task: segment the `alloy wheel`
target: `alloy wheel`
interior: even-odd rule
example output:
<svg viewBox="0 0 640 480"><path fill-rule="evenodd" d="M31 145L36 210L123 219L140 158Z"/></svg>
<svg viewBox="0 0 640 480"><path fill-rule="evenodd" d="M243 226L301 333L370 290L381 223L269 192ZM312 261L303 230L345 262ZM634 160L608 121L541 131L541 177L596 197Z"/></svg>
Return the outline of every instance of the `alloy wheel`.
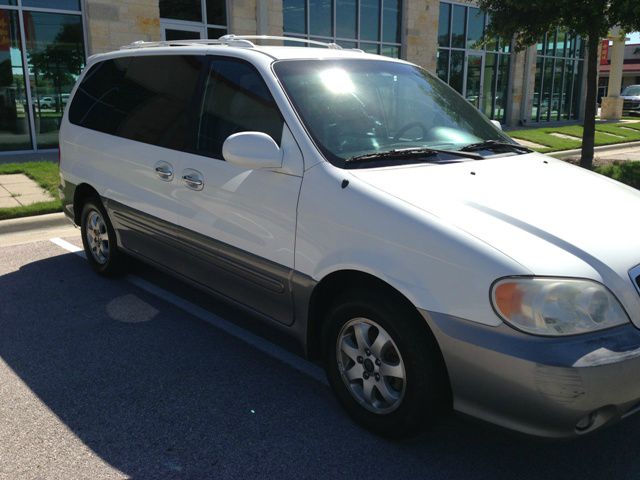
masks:
<svg viewBox="0 0 640 480"><path fill-rule="evenodd" d="M91 210L87 216L87 223L85 231L86 239L94 260L101 265L103 265L107 263L109 259L109 237L107 227L101 213L95 210Z"/></svg>
<svg viewBox="0 0 640 480"><path fill-rule="evenodd" d="M366 318L354 318L344 324L338 335L336 349L338 367L344 382L353 397L366 409L377 414L386 414L392 412L400 406L406 389L406 373L402 357L395 343L387 331L374 321Z"/></svg>

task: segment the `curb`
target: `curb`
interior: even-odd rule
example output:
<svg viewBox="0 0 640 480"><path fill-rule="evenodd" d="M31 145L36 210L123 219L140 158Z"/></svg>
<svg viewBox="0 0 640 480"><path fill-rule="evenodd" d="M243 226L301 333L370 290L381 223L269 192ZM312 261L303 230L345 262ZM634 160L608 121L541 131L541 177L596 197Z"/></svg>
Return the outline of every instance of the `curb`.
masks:
<svg viewBox="0 0 640 480"><path fill-rule="evenodd" d="M624 149L636 147L640 147L640 141L635 141L633 142L629 142L614 144L599 146L594 149L595 153L621 149ZM565 159L573 156L581 154L581 149L575 149L571 150L561 151L547 153L545 154L556 158L561 159Z"/></svg>
<svg viewBox="0 0 640 480"><path fill-rule="evenodd" d="M71 221L67 219L64 213L60 212L61 213L56 213L40 215L4 220L0 221L0 235L10 233L23 232L23 231L46 228L63 227L72 225Z"/></svg>

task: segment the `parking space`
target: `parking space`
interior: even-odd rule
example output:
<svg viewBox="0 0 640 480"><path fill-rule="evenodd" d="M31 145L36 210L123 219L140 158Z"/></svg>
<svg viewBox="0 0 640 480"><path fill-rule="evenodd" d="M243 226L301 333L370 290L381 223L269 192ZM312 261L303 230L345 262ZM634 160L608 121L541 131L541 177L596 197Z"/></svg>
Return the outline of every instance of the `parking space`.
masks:
<svg viewBox="0 0 640 480"><path fill-rule="evenodd" d="M440 479L521 478L636 478L640 462L635 448L640 438L640 416L602 432L570 442L548 442L517 435L456 415L442 420L432 430L416 438L399 442L386 441L358 428L342 412L316 366L289 353L286 340L270 335L248 316L154 270L134 263L131 277L109 280L93 274L81 257L67 251L80 242L77 234L55 244L49 240L0 248L0 478L427 478Z"/></svg>

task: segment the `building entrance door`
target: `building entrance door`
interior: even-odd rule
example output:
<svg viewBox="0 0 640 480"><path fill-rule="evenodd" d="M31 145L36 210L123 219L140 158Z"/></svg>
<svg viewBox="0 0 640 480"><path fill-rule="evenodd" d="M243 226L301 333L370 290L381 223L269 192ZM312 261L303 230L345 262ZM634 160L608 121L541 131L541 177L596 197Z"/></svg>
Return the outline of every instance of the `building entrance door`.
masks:
<svg viewBox="0 0 640 480"><path fill-rule="evenodd" d="M467 52L464 68L464 97L477 108L480 109L482 105L482 100L484 89L484 70L485 56L484 52L472 52Z"/></svg>

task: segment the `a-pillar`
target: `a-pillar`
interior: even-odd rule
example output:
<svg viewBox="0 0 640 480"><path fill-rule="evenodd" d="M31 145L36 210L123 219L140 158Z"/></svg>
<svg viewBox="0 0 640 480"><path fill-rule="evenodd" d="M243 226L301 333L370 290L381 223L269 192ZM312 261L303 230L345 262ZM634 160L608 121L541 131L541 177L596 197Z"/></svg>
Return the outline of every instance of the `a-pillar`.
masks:
<svg viewBox="0 0 640 480"><path fill-rule="evenodd" d="M610 38L613 42L611 50L611 60L608 90L608 95L602 99L601 113L600 117L604 120L620 120L623 112L623 100L620 95L621 91L624 58L625 36L617 29Z"/></svg>

